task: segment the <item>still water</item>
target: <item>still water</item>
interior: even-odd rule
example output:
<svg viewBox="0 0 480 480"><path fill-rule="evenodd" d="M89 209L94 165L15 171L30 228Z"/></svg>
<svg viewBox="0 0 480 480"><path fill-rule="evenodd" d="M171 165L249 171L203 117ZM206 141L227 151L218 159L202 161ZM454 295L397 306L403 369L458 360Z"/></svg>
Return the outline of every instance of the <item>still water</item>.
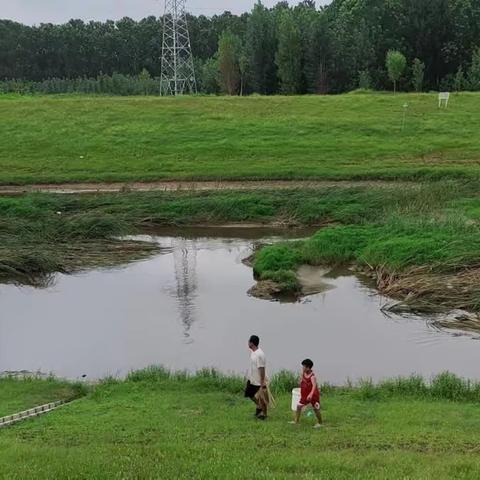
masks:
<svg viewBox="0 0 480 480"><path fill-rule="evenodd" d="M42 289L0 284L0 371L40 371L74 379L84 375L91 379L112 375L121 376L131 370L158 363L173 369L196 369L209 366L228 372L244 373L248 365L247 339L251 333L258 334L268 358L270 370L297 369L304 357L311 357L322 380L337 383L364 377L378 378L415 373L427 376L446 370L471 378L480 378L478 363L480 343L469 336L459 336L432 328L427 318L384 316L379 309L386 301L353 275L347 274L327 279L332 288L297 303L272 302L249 297L246 292L254 283L251 269L241 262L251 252L258 236L265 236L266 232L216 232L214 238L201 232L178 235L170 233L152 237L162 248L161 253L147 260L130 264L123 268L93 271L71 276L57 275L52 286Z"/></svg>

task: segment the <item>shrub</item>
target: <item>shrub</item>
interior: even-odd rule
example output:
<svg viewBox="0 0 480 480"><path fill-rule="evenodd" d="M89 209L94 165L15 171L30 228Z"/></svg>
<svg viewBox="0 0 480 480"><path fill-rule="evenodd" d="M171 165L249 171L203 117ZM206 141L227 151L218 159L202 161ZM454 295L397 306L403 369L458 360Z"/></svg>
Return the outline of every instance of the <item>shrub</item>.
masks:
<svg viewBox="0 0 480 480"><path fill-rule="evenodd" d="M370 73L368 70L363 70L359 72L358 88L361 90L367 90L367 91L372 89L372 81Z"/></svg>
<svg viewBox="0 0 480 480"><path fill-rule="evenodd" d="M416 57L413 62L412 71L412 83L415 91L420 93L423 89L423 85L425 72L425 64Z"/></svg>
<svg viewBox="0 0 480 480"><path fill-rule="evenodd" d="M302 256L298 249L296 248L297 242L293 242L289 244L278 244L265 247L257 253L255 260L254 271L260 278L264 278L265 272L286 271L295 271L302 262Z"/></svg>

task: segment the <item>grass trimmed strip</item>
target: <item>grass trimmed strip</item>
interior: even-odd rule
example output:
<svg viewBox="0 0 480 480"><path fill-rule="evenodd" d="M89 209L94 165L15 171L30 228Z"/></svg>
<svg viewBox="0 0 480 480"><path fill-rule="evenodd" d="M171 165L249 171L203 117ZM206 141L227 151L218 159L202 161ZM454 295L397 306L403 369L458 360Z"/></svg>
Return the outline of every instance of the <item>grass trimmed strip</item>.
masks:
<svg viewBox="0 0 480 480"><path fill-rule="evenodd" d="M462 93L452 97L448 109L439 109L436 94L364 94L331 96L273 97L185 97L181 98L72 96L0 97L0 117L9 120L0 126L0 184L20 184L53 182L110 181L265 179L422 179L470 177L478 178L480 169L480 94ZM402 125L405 104L409 105L404 129Z"/></svg>

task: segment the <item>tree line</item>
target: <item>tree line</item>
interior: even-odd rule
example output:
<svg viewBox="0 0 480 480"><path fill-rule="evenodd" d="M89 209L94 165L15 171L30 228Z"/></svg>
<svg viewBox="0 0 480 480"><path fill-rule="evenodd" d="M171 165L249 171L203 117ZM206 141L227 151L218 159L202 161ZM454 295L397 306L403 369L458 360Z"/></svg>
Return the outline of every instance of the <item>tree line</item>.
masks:
<svg viewBox="0 0 480 480"><path fill-rule="evenodd" d="M355 89L444 90L480 90L480 0L335 0L326 7L316 8L314 0L305 0L292 8L284 1L269 9L258 2L250 13L235 15L228 12L211 17L189 15L188 20L199 90L206 93L225 93L233 95L255 93L266 94L339 93ZM163 20L152 16L139 21L125 18L118 21L94 22L72 20L62 25L45 24L29 26L7 20L0 21L0 92L17 91L55 93L68 92L138 94L158 93Z"/></svg>

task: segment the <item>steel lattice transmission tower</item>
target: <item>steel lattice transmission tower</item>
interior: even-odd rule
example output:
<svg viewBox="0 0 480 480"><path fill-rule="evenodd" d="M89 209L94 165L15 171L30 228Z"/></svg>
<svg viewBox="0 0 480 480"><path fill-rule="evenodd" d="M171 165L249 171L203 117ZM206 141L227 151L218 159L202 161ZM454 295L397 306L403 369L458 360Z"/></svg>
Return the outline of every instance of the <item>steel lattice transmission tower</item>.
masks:
<svg viewBox="0 0 480 480"><path fill-rule="evenodd" d="M186 0L165 0L164 23L162 50L161 75L161 80L160 91L161 95L179 95L187 93L197 93L195 74L186 14Z"/></svg>

